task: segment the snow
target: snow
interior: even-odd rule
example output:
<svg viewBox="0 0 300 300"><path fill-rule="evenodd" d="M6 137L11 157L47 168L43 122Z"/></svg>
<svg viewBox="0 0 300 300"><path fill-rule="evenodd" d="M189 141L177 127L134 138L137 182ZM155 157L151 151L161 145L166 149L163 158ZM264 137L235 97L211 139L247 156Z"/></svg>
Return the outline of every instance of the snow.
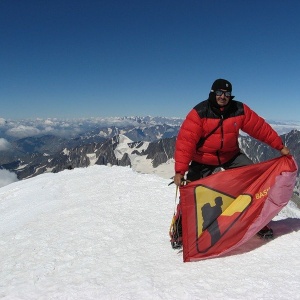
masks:
<svg viewBox="0 0 300 300"><path fill-rule="evenodd" d="M64 171L56 174L48 173L26 180L12 183L0 189L0 299L19 299L146 299L300 299L299 289L300 263L298 256L300 245L300 210L292 203L285 207L271 224L276 236L273 240L265 241L255 236L245 244L223 257L190 263L183 263L181 251L171 249L168 232L175 205L175 185L168 186L170 180L161 178L152 174L140 174L127 167L111 167L95 165L91 167Z"/></svg>
<svg viewBox="0 0 300 300"><path fill-rule="evenodd" d="M117 159L121 160L126 153L128 154L131 164L132 169L137 172L141 173L150 174L155 174L163 178L167 179L171 178L174 174L174 159L172 158L165 163L160 164L159 166L154 168L152 163L152 159L148 159L146 155L139 155L135 152L141 153L144 151L146 151L150 143L148 142L144 142L138 143L134 146L128 147L129 144L134 142L125 136L120 134L119 137L119 142L114 152Z"/></svg>
<svg viewBox="0 0 300 300"><path fill-rule="evenodd" d="M64 148L62 152L63 154L68 156L70 153L70 151L66 148Z"/></svg>
<svg viewBox="0 0 300 300"><path fill-rule="evenodd" d="M91 154L87 154L88 159L89 158L90 163L91 167L93 165L95 165L95 163L96 163L98 159L96 153L89 153Z"/></svg>

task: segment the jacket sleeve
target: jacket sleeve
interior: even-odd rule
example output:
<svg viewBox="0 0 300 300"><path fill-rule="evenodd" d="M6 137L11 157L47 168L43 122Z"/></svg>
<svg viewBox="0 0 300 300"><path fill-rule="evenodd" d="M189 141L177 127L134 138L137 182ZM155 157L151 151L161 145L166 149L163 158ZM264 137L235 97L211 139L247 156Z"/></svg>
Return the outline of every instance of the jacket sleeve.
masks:
<svg viewBox="0 0 300 300"><path fill-rule="evenodd" d="M243 125L241 129L245 132L247 133L254 138L269 145L271 147L275 149L280 150L284 147L284 145L281 139L277 133L263 118L259 116L252 110L246 105L244 104L245 119L244 120Z"/></svg>
<svg viewBox="0 0 300 300"><path fill-rule="evenodd" d="M198 114L194 108L189 113L186 118L182 124L178 134L175 146L175 172L183 174L188 170L189 165L196 150L196 146L202 134L202 123L200 118Z"/></svg>

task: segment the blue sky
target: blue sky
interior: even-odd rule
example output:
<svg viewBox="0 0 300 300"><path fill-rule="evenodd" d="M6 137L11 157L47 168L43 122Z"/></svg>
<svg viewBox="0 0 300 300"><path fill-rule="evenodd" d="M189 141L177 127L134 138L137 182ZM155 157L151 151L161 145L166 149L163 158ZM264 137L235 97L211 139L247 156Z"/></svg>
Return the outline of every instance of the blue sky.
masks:
<svg viewBox="0 0 300 300"><path fill-rule="evenodd" d="M218 78L225 78L232 82L234 94L237 100L243 101L263 117L274 120L300 120L300 95L297 91L299 85L300 47L299 1L263 0L243 1L199 0L173 1L161 0L105 0L75 0L0 0L0 92L1 110L0 117L8 119L33 118L70 118L108 116L150 116L184 117L193 106L207 98L212 82Z"/></svg>

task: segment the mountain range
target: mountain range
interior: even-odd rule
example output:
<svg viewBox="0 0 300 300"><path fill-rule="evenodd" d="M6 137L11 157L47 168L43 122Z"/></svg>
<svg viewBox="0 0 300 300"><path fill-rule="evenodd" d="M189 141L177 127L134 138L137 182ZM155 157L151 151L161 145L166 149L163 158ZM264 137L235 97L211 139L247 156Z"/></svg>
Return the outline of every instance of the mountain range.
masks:
<svg viewBox="0 0 300 300"><path fill-rule="evenodd" d="M126 122L110 122L115 125L102 124L81 133L74 137L69 138L51 134L46 134L35 136L31 136L11 141L11 146L9 150L1 152L0 167L16 173L19 179L24 179L48 172L56 173L66 169L86 167L93 165L109 165L128 166L141 173L155 173L165 178L173 177L173 168L174 162L173 157L176 138L182 120L178 119L156 118L132 118L126 118ZM255 162L265 161L280 155L277 151L258 141L246 135L240 135L239 142L241 149ZM284 142L290 149L296 161L300 166L300 131L295 129L281 135ZM299 196L299 179L295 191Z"/></svg>

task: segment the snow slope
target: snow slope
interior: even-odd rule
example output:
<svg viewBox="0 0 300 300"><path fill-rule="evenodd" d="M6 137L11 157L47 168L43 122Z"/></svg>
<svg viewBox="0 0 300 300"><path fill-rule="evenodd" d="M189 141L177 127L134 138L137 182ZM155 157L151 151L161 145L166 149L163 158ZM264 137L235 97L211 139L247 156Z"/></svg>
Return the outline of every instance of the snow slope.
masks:
<svg viewBox="0 0 300 300"><path fill-rule="evenodd" d="M300 210L290 203L271 224L277 237L267 242L255 237L245 244L224 257L192 263L182 263L182 253L172 249L169 242L168 231L174 209L175 189L174 185L168 187L169 180L153 175L136 173L131 168L99 166L95 165L91 167L64 171L56 174L50 173L41 175L34 178L10 184L0 189L0 299L14 299L135 299L300 299L299 289L300 267L299 253L300 243Z"/></svg>

